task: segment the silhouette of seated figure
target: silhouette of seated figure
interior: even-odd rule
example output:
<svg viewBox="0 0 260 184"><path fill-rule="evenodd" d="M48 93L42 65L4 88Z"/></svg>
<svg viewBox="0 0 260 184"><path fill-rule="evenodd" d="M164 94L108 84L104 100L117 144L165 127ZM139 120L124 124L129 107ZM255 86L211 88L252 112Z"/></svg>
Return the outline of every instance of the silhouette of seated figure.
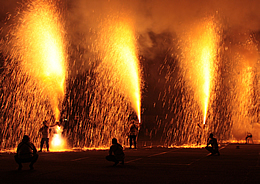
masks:
<svg viewBox="0 0 260 184"><path fill-rule="evenodd" d="M24 135L21 143L18 145L17 150L17 154L14 156L15 160L19 165L18 171L22 169L22 163L30 163L30 165L29 166L32 171L34 169L33 164L37 161L38 157L37 151L33 143L30 142L30 140L29 136L25 135Z"/></svg>
<svg viewBox="0 0 260 184"><path fill-rule="evenodd" d="M246 140L246 144L250 142L249 141L250 139L253 144L252 134L251 133L247 133Z"/></svg>
<svg viewBox="0 0 260 184"><path fill-rule="evenodd" d="M110 148L108 157L107 155L106 158L109 161L115 162L116 163L112 166L116 166L119 162L120 160L122 165L124 164L124 161L125 155L123 151L123 147L119 144L118 145L117 140L118 139L114 138L112 140L112 146Z"/></svg>
<svg viewBox="0 0 260 184"><path fill-rule="evenodd" d="M215 155L216 153L219 157L220 154L218 148L218 146L217 139L213 137L213 134L211 133L208 140L207 146L205 148L212 154L210 155Z"/></svg>

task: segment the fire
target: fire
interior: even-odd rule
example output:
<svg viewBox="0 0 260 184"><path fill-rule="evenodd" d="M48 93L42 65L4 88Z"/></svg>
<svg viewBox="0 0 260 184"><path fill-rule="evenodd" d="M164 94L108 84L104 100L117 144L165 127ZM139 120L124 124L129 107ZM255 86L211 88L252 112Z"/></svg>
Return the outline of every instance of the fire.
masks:
<svg viewBox="0 0 260 184"><path fill-rule="evenodd" d="M117 89L123 93L125 97L129 99L138 117L140 123L141 115L141 109L140 111L141 103L141 88L140 86L141 82L140 77L139 62L137 57L136 40L134 32L134 28L130 20L126 19L117 19L111 18L106 21L100 33L100 40L105 40L105 44L103 41L99 47L103 49L102 58L103 60L102 67L109 68L109 74L111 78L111 83L117 86Z"/></svg>
<svg viewBox="0 0 260 184"><path fill-rule="evenodd" d="M65 65L66 59L66 46L64 38L64 29L60 19L60 15L53 2L51 1L43 1L37 0L31 2L28 6L29 8L22 13L22 17L15 31L16 41L15 46L18 47L18 52L16 53L21 61L21 67L24 72L37 82L39 86L48 97L50 102L52 105L56 120L59 119L60 114L59 109L59 103L63 98L65 91L65 87L66 69Z"/></svg>
<svg viewBox="0 0 260 184"><path fill-rule="evenodd" d="M176 145L172 145L167 148L204 148L208 145L204 144L199 145L197 144L184 144L180 146Z"/></svg>
<svg viewBox="0 0 260 184"><path fill-rule="evenodd" d="M63 128L60 126L55 126L55 132L51 140L51 150L54 151L63 151L65 147L66 141L65 143L65 139L62 136Z"/></svg>
<svg viewBox="0 0 260 184"><path fill-rule="evenodd" d="M184 42L182 43L184 59L184 67L186 71L184 75L189 82L189 85L193 88L194 94L196 100L200 106L203 113L203 124L205 124L206 120L209 102L211 94L212 87L214 82L214 78L216 65L215 63L218 46L219 39L216 31L216 27L213 20L209 19L195 25L191 31L187 32L183 37Z"/></svg>

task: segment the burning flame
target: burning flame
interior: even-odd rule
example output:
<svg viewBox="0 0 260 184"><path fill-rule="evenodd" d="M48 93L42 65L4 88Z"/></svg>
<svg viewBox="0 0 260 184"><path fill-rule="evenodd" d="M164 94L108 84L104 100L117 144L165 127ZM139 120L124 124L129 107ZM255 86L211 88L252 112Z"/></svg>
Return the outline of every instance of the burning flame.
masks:
<svg viewBox="0 0 260 184"><path fill-rule="evenodd" d="M55 131L55 132L51 140L51 147L52 151L60 151L64 150L65 144L66 143L64 138L62 136L63 129L62 127L57 125L57 126L54 127Z"/></svg>
<svg viewBox="0 0 260 184"><path fill-rule="evenodd" d="M47 95L52 105L56 120L58 120L60 115L59 108L59 103L63 98L65 91L65 80L66 76L65 73L66 69L65 65L66 59L66 46L64 38L64 29L61 23L60 15L52 1L43 1L37 0L31 2L28 9L24 12L20 23L15 32L16 40L16 45L18 48L18 54L21 61L22 70L35 80Z"/></svg>
<svg viewBox="0 0 260 184"><path fill-rule="evenodd" d="M203 123L205 124L206 120L207 112L209 101L210 93L211 89L212 75L213 71L212 70L213 67L212 67L214 60L214 53L216 48L214 46L215 42L214 41L214 34L212 34L213 32L212 27L210 27L209 33L207 34L205 38L202 42L202 47L203 47L201 55L201 61L203 66L204 82L202 85L203 91L203 98L202 96L204 103L204 119Z"/></svg>
<svg viewBox="0 0 260 184"><path fill-rule="evenodd" d="M218 45L218 37L216 32L216 28L213 20L210 19L195 25L193 29L185 34L183 38L184 41L183 46L183 51L185 64L184 68L187 70L186 77L191 85L194 91L195 98L200 105L201 109L203 113L203 124L205 124L206 120L209 102L211 90L213 85L213 81L215 72L215 68L216 66L214 61L216 57Z"/></svg>
<svg viewBox="0 0 260 184"><path fill-rule="evenodd" d="M110 74L112 83L116 85L119 91L121 91L130 101L138 117L140 122L141 116L141 109L140 111L141 103L141 90L140 83L141 85L139 66L139 61L137 57L136 42L133 25L131 25L131 21L126 18L122 20L118 19L110 18L105 23L101 31L101 40L107 40L101 43L100 47L103 48L104 53L103 58L103 67L110 68Z"/></svg>

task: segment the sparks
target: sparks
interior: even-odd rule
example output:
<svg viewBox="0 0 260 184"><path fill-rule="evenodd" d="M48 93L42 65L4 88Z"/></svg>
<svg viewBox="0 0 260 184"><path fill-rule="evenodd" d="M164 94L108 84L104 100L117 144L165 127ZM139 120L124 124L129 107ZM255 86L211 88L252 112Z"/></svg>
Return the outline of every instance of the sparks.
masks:
<svg viewBox="0 0 260 184"><path fill-rule="evenodd" d="M48 1L35 0L24 3L17 14L14 24L10 28L8 36L10 37L6 51L10 57L15 71L16 71L14 80L18 85L11 86L18 92L17 100L13 100L17 103L16 109L19 116L13 118L13 122L16 122L18 126L28 127L27 122L37 122L41 122L48 117L55 116L56 122L60 117L60 110L65 92L66 68L67 50L64 27L60 12L58 8L57 9L59 1L46 0ZM38 135L30 130L31 138L34 138ZM32 125L36 127L29 129L37 129L37 124ZM24 133L27 131L24 127L23 129Z"/></svg>
<svg viewBox="0 0 260 184"><path fill-rule="evenodd" d="M59 119L59 103L64 97L65 90L66 66L66 44L65 44L63 27L60 20L60 16L55 6L48 1L32 1L28 10L23 12L22 23L17 28L16 33L16 46L20 48L17 53L22 60L21 65L24 72L26 73L32 78L36 79L40 86L48 96L53 107L53 112L55 115L56 120Z"/></svg>
<svg viewBox="0 0 260 184"><path fill-rule="evenodd" d="M183 67L187 72L185 77L193 89L195 98L200 106L203 113L203 125L206 122L207 114L211 93L212 87L214 83L214 79L216 64L215 62L216 58L218 42L218 38L214 22L211 18L210 20L203 21L195 26L191 31L184 35L183 40L187 40L182 43L183 53L185 56Z"/></svg>
<svg viewBox="0 0 260 184"><path fill-rule="evenodd" d="M103 63L103 67L111 68L111 79L118 89L122 93L129 99L139 119L139 123L141 120L141 109L140 111L141 103L141 90L140 83L141 85L139 63L137 56L136 41L133 26L131 25L131 21L126 18L123 20L119 19L115 20L112 17L109 21L108 19L101 32L101 40L106 40L106 42L102 44L101 48L103 48L104 52Z"/></svg>

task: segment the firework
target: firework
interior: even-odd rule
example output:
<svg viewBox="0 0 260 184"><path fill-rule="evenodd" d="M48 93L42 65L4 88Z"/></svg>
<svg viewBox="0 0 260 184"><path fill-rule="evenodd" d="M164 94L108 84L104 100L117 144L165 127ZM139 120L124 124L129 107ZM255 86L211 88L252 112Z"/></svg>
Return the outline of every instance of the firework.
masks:
<svg viewBox="0 0 260 184"><path fill-rule="evenodd" d="M111 16L102 23L102 28L99 34L98 48L102 50L100 54L102 61L101 67L109 69L109 76L112 85L115 85L118 90L131 102L132 106L135 111L140 122L141 117L141 113L140 109L141 105L141 85L139 63L137 56L136 41L134 31L134 27L130 19L126 18L121 18Z"/></svg>
<svg viewBox="0 0 260 184"><path fill-rule="evenodd" d="M184 77L188 84L187 88L191 88L194 94L195 99L199 105L203 114L203 124L205 124L212 90L214 85L214 80L216 69L217 54L218 48L219 38L216 26L212 17L197 24L189 31L184 34L180 39L184 41L180 43L182 50L182 65Z"/></svg>
<svg viewBox="0 0 260 184"><path fill-rule="evenodd" d="M6 88L5 105L5 110L7 118L7 123L16 127L20 130L23 127L21 132L11 132L6 124L4 135L11 135L6 141L13 141L18 139L24 134L30 134L31 138L35 139L39 133L35 133L45 118L51 120L51 116L54 115L56 120L59 120L60 114L60 105L63 99L65 92L66 68L66 49L65 34L60 13L54 1L37 1L30 1L23 5L17 15L14 19L14 23L10 27L10 31L7 37L6 53L9 54L10 60L7 67L13 70L11 74L7 72L7 76L12 76L10 85ZM9 99L8 92L15 96L16 99ZM7 115L9 111L14 111L14 116ZM15 105L10 105L11 102Z"/></svg>
<svg viewBox="0 0 260 184"><path fill-rule="evenodd" d="M232 139L237 140L244 140L248 132L254 134L254 139L259 139L258 126L256 122L258 122L257 111L257 76L258 78L257 69L258 51L258 47L256 42L254 42L254 37L247 33L245 33L240 36L239 41L234 43L230 48L232 55L230 58L233 61L234 65L231 72L232 76L230 83L233 89L231 95L232 100L231 105L232 119Z"/></svg>

